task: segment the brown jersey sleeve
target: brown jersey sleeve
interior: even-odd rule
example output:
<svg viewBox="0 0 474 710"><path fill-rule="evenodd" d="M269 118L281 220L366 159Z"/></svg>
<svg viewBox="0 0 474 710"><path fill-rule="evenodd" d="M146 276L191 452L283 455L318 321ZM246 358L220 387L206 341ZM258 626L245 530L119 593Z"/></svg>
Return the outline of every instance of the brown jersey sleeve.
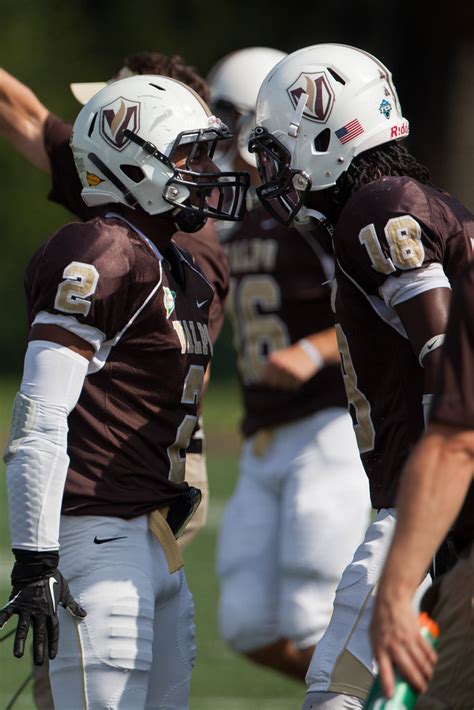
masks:
<svg viewBox="0 0 474 710"><path fill-rule="evenodd" d="M146 296L147 280L151 289L159 279L159 267L156 274L140 274L141 279L131 279L130 275L135 266L136 250L133 245L137 241L127 228L112 220L95 219L90 222L69 224L60 229L39 249L28 266L25 279L30 323L40 311L72 317L78 322L96 329L102 333L106 341L114 337L125 325ZM138 248L147 248L139 243Z"/></svg>
<svg viewBox="0 0 474 710"><path fill-rule="evenodd" d="M455 287L439 371L439 376L431 412L431 419L438 422L463 428L463 429L474 428L474 262L471 262L459 279Z"/></svg>
<svg viewBox="0 0 474 710"><path fill-rule="evenodd" d="M388 177L377 180L362 188L353 195L343 211L337 226L336 255L343 268L368 295L380 295L380 289L388 278L398 277L411 272L415 278L418 271L434 264L445 265L450 238L464 230L463 215L455 209L454 200L440 190L405 177L401 178Z"/></svg>
<svg viewBox="0 0 474 710"><path fill-rule="evenodd" d="M82 187L75 165L73 156L70 146L70 140L72 132L72 125L50 113L46 121L44 131L44 145L50 161L52 184L48 199L61 205L82 220L87 220L102 213L103 209L87 207L81 197Z"/></svg>

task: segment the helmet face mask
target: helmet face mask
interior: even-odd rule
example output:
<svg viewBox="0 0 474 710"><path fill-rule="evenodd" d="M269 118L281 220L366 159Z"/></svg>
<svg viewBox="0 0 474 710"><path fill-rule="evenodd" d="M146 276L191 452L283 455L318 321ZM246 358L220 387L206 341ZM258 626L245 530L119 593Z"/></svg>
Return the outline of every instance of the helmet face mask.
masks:
<svg viewBox="0 0 474 710"><path fill-rule="evenodd" d="M211 161L219 142L231 138L232 134L228 131L225 125L221 123L221 127L204 130L184 132L178 136L170 152L170 159L174 167L173 175L168 181L163 196L170 204L175 205L179 192L184 185L189 194L185 204L186 210L198 213L206 217L235 221L241 218L245 205L245 196L249 183L248 173L242 172L220 172L200 170L196 170L196 163L202 159L204 150L206 160ZM178 167L176 157L183 146L190 147L186 157L184 167Z"/></svg>
<svg viewBox="0 0 474 710"><path fill-rule="evenodd" d="M257 154L257 165L262 184L256 188L257 195L264 206L279 222L287 225L291 223L303 204L307 194L311 189L311 180L307 174L291 167L291 155L287 148L276 138L265 129L261 127L257 127L252 131L249 142L249 152Z"/></svg>
<svg viewBox="0 0 474 710"><path fill-rule="evenodd" d="M84 106L75 122L71 144L79 175L83 185L82 198L90 206L112 203L121 203L135 209L141 209L151 215L169 213L181 229L193 231L203 225L207 218L234 220L240 219L243 213L248 180L247 173L221 174L211 161L215 146L221 141L229 140L232 135L221 121L212 116L206 104L187 86L167 77L139 75L117 81L105 87Z"/></svg>
<svg viewBox="0 0 474 710"><path fill-rule="evenodd" d="M225 173L200 169L203 159L209 164L220 141L227 141L233 136L224 124L212 117L213 126L209 128L181 132L176 138L169 152L169 156L163 154L153 144L144 142L138 134L131 134L130 139L141 146L148 153L169 167L171 174L164 187L163 199L172 206L187 213L186 220L189 224L198 222L200 217L236 221L242 217L249 180L247 173L243 172Z"/></svg>
<svg viewBox="0 0 474 710"><path fill-rule="evenodd" d="M296 217L310 191L326 190L335 186L339 178L349 167L356 156L369 149L408 136L409 130L408 123L402 114L397 94L388 69L376 58L364 51L344 45L322 44L304 48L289 55L272 69L263 82L258 95L256 113L256 128L250 139L249 150L255 151L261 177L265 184L258 190L267 208L269 197L279 198L279 216L272 212L278 220L288 225ZM268 169L268 149L271 144L266 134L273 137L273 152L277 142L287 150L287 168L278 174ZM291 194L290 185L299 193L304 192L302 199ZM303 178L310 181L309 189ZM261 134L257 136L260 129L267 132Z"/></svg>

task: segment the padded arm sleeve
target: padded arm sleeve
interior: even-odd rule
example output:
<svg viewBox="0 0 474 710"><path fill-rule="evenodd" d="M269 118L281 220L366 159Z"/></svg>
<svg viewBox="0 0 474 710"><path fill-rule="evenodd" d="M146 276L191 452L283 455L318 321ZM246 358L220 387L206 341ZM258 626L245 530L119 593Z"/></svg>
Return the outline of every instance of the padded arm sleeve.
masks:
<svg viewBox="0 0 474 710"><path fill-rule="evenodd" d="M4 457L7 468L7 480L11 541L13 548L36 551L58 550L59 525L62 498L69 461L67 453L67 418L79 399L88 367L88 359L57 343L37 340L29 343L25 357L23 379L13 407L10 435Z"/></svg>

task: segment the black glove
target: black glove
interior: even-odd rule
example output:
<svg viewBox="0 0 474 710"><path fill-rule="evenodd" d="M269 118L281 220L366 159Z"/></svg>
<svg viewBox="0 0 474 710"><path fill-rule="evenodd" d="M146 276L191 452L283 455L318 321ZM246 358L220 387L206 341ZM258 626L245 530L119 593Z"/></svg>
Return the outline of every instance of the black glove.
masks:
<svg viewBox="0 0 474 710"><path fill-rule="evenodd" d="M59 633L59 623L57 615L58 603L67 608L75 617L82 618L86 617L86 612L72 597L68 584L57 568L59 557L58 553L52 552L45 553L14 550L16 561L11 575L12 591L8 602L0 611L0 629L4 626L14 613L19 615L14 644L14 657L21 658L23 654L30 623L33 627L33 660L36 665L43 665L46 652L51 660L57 656Z"/></svg>

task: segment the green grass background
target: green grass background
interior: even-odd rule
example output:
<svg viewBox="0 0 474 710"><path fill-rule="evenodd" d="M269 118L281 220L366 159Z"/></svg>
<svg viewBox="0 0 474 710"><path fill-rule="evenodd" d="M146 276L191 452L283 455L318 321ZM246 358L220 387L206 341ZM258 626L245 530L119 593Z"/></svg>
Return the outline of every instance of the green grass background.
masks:
<svg viewBox="0 0 474 710"><path fill-rule="evenodd" d="M190 706L192 710L292 710L300 708L304 695L304 685L284 679L277 674L253 665L231 652L219 638L217 620L218 583L215 572L215 548L217 532L225 502L231 493L236 480L239 440L237 432L240 413L239 393L235 385L211 382L204 407L205 425L208 441L208 468L211 494L208 524L188 549L185 559L188 582L195 598L198 652L193 678ZM28 655L21 661L12 656L12 637L0 645L0 710L5 710L13 694L30 672L30 660ZM9 543L4 467L2 466L0 487L0 606L7 599L9 592L9 578L12 562ZM9 424L11 406L18 383L13 380L0 381L0 428L3 451ZM31 697L31 686L28 686L14 705L14 710L33 710L34 706Z"/></svg>

